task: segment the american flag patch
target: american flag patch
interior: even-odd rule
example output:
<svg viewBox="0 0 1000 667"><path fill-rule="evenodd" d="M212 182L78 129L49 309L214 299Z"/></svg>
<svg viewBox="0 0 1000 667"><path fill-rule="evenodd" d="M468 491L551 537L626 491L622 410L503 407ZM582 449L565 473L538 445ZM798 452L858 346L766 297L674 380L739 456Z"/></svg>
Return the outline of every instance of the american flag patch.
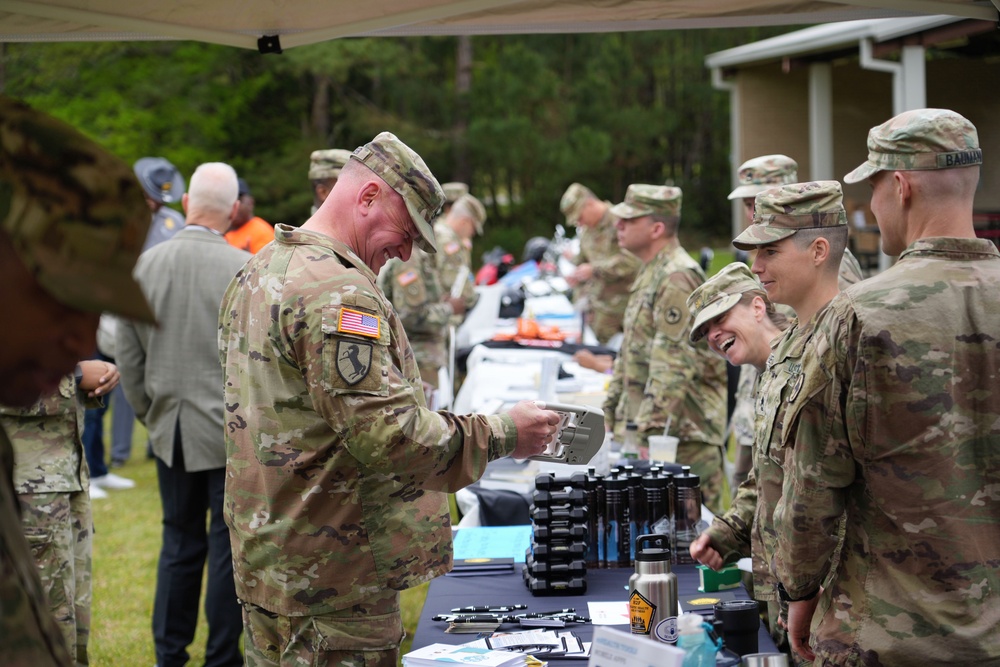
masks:
<svg viewBox="0 0 1000 667"><path fill-rule="evenodd" d="M380 338L380 318L376 315L369 314L347 308L342 308L338 324L337 332L356 334L368 337L376 338Z"/></svg>

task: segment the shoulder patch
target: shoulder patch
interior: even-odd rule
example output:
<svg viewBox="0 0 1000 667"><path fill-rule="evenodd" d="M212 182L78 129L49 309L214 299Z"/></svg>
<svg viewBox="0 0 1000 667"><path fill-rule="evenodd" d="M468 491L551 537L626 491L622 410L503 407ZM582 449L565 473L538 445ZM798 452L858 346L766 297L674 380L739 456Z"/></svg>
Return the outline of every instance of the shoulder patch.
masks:
<svg viewBox="0 0 1000 667"><path fill-rule="evenodd" d="M686 305L686 296L678 290L670 289L662 306L662 329L669 339L676 341L681 339L685 335L689 319L689 312Z"/></svg>
<svg viewBox="0 0 1000 667"><path fill-rule="evenodd" d="M353 334L374 338L379 338L381 321L378 315L370 314L344 307L341 310L338 320L337 332Z"/></svg>
<svg viewBox="0 0 1000 667"><path fill-rule="evenodd" d="M371 371L373 352L373 344L351 340L338 340L336 350L336 366L338 374L348 386L356 385L367 377Z"/></svg>
<svg viewBox="0 0 1000 667"><path fill-rule="evenodd" d="M397 278L398 283L402 286L406 286L412 283L418 279L418 274L415 270L411 269L399 275Z"/></svg>

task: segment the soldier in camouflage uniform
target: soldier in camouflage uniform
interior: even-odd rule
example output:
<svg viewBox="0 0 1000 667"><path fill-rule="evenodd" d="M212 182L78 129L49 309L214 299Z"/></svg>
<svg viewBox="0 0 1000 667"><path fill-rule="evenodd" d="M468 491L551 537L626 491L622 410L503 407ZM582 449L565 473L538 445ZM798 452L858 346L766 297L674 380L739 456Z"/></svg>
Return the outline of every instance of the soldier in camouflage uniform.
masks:
<svg viewBox="0 0 1000 667"><path fill-rule="evenodd" d="M154 318L131 274L150 224L149 210L131 168L67 125L9 99L0 97L0 304L17 325L7 327L0 351L0 404L27 407L46 392L55 391L63 377L95 350L97 323L102 310L151 322ZM30 667L68 666L74 662L61 632L50 612L19 517L12 478L13 450L5 431L0 427L0 649L0 664Z"/></svg>
<svg viewBox="0 0 1000 667"><path fill-rule="evenodd" d="M0 407L0 426L7 434L14 448L14 485L20 501L21 518L52 614L59 625L77 665L89 665L87 649L90 628L92 535L93 527L89 494L89 477L82 444L84 401L94 406L118 384L119 375L114 365L98 360L80 361L77 373L64 376L56 390L45 395L28 408Z"/></svg>
<svg viewBox="0 0 1000 667"><path fill-rule="evenodd" d="M383 133L354 152L326 203L299 230L278 224L274 241L251 259L228 288L221 309L220 355L225 371L227 472L226 511L231 533L237 593L244 604L247 665L396 665L402 633L398 592L449 571L453 559L447 494L477 480L489 460L512 454L522 458L539 453L556 430L560 415L521 401L508 413L485 416L428 411L415 361L400 320L375 283L375 274L390 257L409 258L413 243L428 253L436 250L430 222L444 200L441 189L421 158L391 133Z"/></svg>
<svg viewBox="0 0 1000 667"><path fill-rule="evenodd" d="M633 254L620 248L618 243L614 216L610 213L611 203L599 199L587 187L574 182L563 195L559 206L569 225L577 226L580 243L580 252L573 260L578 266L567 279L580 293L579 297L586 300L589 324L599 343L604 344L616 334L623 331L623 320L632 284L642 264Z"/></svg>
<svg viewBox="0 0 1000 667"><path fill-rule="evenodd" d="M485 207L479 200L466 192L458 197L452 204L447 213L435 220L434 231L440 251L435 255L442 289L446 295L450 293L459 275L464 272L466 276L462 289L461 297L465 312L471 310L478 301L479 296L474 287L471 255L473 235L483 235L484 225L487 216ZM462 323L463 315L456 313L451 319L451 324L457 326ZM445 188L446 198L449 192Z"/></svg>
<svg viewBox="0 0 1000 667"><path fill-rule="evenodd" d="M741 486L730 510L716 521L692 546L692 556L712 566L720 566L719 555L729 560L740 547L750 542L753 561L755 598L767 604L770 631L778 646L788 649L787 639L778 621L782 613L770 565L778 538L771 516L782 494L784 453L781 435L788 399L795 396L801 376L802 351L815 331L815 318L838 292L838 270L847 241L847 219L840 185L836 180L786 185L764 191L756 196L754 223L733 241L737 248L757 251L752 269L762 283L772 301L790 306L798 316L776 341L758 379L755 401L753 464L749 478Z"/></svg>
<svg viewBox="0 0 1000 667"><path fill-rule="evenodd" d="M739 167L737 177L740 184L729 194L728 199L743 199L746 225L754 224L754 202L756 195L770 188L798 182L797 162L786 155L775 154L762 156L746 161ZM753 400L758 372L752 365L744 365L740 370L735 407L729 423L729 430L738 445L732 490L735 495L740 485L746 478L752 464L751 448L753 443L754 413ZM846 247L840 266L840 284L841 290L863 279L860 263ZM782 310L787 317L794 317L794 311Z"/></svg>
<svg viewBox="0 0 1000 667"><path fill-rule="evenodd" d="M332 190L342 169L349 159L352 152L342 149L325 149L313 151L310 156L310 164L308 176L312 186L314 200L311 211L311 215L317 211Z"/></svg>
<svg viewBox="0 0 1000 667"><path fill-rule="evenodd" d="M627 189L625 202L614 207L610 213L617 217L618 243L644 263L633 285L624 320L624 340L615 363L609 391L603 407L607 426L621 442L627 422L636 422L644 447L649 434L663 434L668 418L672 418L670 434L680 437L676 462L691 466L693 473L700 476L703 501L712 510L720 513L723 479L721 446L725 421L725 363L703 345L695 346L688 339L691 321L685 299L705 278L703 270L680 245L677 233L681 207L681 190L675 187L634 184Z"/></svg>
<svg viewBox="0 0 1000 667"><path fill-rule="evenodd" d="M885 254L901 256L892 268L844 291L830 304L803 356L802 378L789 398L781 439L789 449L783 495L774 516L780 538L775 565L785 599L790 600L789 631L794 647L820 664L859 665L944 664L980 665L1000 663L1000 514L996 505L1000 486L1000 392L998 388L1000 313L1000 254L990 241L975 238L971 211L983 156L975 127L965 118L949 110L921 109L902 113L868 132L868 160L844 178L848 184L868 179ZM831 527L846 511L846 536L840 561L832 564ZM832 572L817 610L817 591ZM809 623L817 612L811 640Z"/></svg>

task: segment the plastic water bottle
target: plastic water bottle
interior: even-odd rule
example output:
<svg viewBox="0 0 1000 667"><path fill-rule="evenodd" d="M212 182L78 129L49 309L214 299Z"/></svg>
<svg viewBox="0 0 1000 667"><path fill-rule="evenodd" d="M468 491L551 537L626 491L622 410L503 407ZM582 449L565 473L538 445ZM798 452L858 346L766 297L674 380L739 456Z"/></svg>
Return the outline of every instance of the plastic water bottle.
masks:
<svg viewBox="0 0 1000 667"><path fill-rule="evenodd" d="M678 632L677 647L685 651L685 657L682 663L683 667L716 667L716 654L721 646L721 640L713 641L707 633L712 627L703 621L700 615L692 613L684 613L678 619Z"/></svg>

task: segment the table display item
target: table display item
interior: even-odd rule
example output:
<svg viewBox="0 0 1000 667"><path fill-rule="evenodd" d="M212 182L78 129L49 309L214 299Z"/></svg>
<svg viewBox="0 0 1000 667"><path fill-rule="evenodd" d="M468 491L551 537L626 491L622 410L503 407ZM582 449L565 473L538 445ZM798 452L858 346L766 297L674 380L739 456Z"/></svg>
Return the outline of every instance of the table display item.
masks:
<svg viewBox="0 0 1000 667"><path fill-rule="evenodd" d="M631 633L644 635L665 643L673 643L677 638L677 624L678 600L677 577L671 570L670 535L643 535L638 537L634 573L629 580L629 606Z"/></svg>
<svg viewBox="0 0 1000 667"><path fill-rule="evenodd" d="M551 473L536 475L533 502L529 512L532 522L532 542L522 569L524 584L533 595L549 595L584 594L586 590L587 561L590 550L590 510L587 504L588 486L593 486L593 480L588 474L580 472L567 477L558 477Z"/></svg>
<svg viewBox="0 0 1000 667"><path fill-rule="evenodd" d="M578 465L587 465L602 448L605 438L605 425L603 412L595 407L536 401L537 405L542 409L554 411L560 414L561 419L555 435L542 454L529 457L530 459L545 462Z"/></svg>

